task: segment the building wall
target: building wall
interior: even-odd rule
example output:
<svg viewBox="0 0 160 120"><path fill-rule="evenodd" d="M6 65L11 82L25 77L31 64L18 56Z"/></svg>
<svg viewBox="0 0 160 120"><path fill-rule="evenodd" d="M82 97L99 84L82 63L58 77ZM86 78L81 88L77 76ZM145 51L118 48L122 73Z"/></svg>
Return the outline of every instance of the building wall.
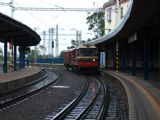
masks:
<svg viewBox="0 0 160 120"><path fill-rule="evenodd" d="M109 29L111 30L115 28L116 24L116 12L112 12L115 10L116 6L114 5L112 6L111 6L107 8L105 8L105 33L108 33L109 32L108 28ZM108 10L111 10L111 15L110 19L106 17L108 16L110 15L108 15L110 11Z"/></svg>
<svg viewBox="0 0 160 120"><path fill-rule="evenodd" d="M129 2L126 2L124 3L119 6L124 8L124 16L128 10Z"/></svg>
<svg viewBox="0 0 160 120"><path fill-rule="evenodd" d="M108 2L104 4L105 14L105 34L109 33L109 31L113 30L120 22L121 20L122 22L123 16L122 18L121 15L122 12L120 11L123 11L123 15L124 16L126 13L128 9L128 7L129 1L127 0L126 1L120 2L119 8L118 10L116 9L117 5L116 7L116 2L110 1L112 2ZM118 12L117 11L119 11L119 15L118 16ZM111 14L111 17L109 17L110 15L108 14Z"/></svg>
<svg viewBox="0 0 160 120"><path fill-rule="evenodd" d="M144 22L139 19L140 24L142 21L144 24L136 27L139 29L135 29L132 32L126 31L126 35L122 37L119 38L118 39L116 35L117 40L112 38L113 39L107 39L105 43L104 41L106 52L106 68L115 70L117 64L118 62L120 67L119 69L120 71L128 73L134 76L140 77L145 79L154 80L160 80L160 13L156 12L154 15L150 16L150 11L147 12L149 13L144 15L149 15L145 22ZM111 12L112 17L110 22L107 21L107 10L111 7L113 11L116 7L116 0L111 0L110 2L105 4L104 7L106 9L105 16L105 28L116 29L116 20L117 20L115 12ZM120 10L122 6L123 7L124 13L124 17L128 9L129 3L129 1L124 2L120 4ZM117 57L116 44L118 41L119 43L119 60L116 64L117 59L115 58ZM140 17L138 12L138 14L133 18L131 17L133 20ZM138 37L132 37L132 33L133 34L136 33ZM134 26L134 21L130 21L132 22L126 24L133 24ZM123 18L120 20L119 18L120 22ZM120 33L117 34L120 35ZM132 38L134 39L129 39Z"/></svg>

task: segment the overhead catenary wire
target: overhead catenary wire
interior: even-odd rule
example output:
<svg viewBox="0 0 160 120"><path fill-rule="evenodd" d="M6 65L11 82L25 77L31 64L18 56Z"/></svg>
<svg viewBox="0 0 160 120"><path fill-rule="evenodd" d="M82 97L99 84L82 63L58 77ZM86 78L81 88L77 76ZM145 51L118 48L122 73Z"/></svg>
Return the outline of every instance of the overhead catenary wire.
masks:
<svg viewBox="0 0 160 120"><path fill-rule="evenodd" d="M61 11L65 13L66 11L77 12L93 12L97 9L95 8L67 8L56 5L53 5L49 8L45 8L41 6L37 7L21 7L23 6L18 3L14 1L11 5L11 1L9 4L8 2L8 7L9 5L12 9L13 6L14 10L13 12L18 10L21 11L19 10L23 11L22 10L29 14L29 15L33 17L38 21L48 28L52 27L46 24L48 23L46 23L36 16L30 12L28 11ZM75 34L58 34L58 36L75 36ZM56 18L60 16L61 15L63 15L61 14L59 15L57 15L53 18ZM58 49L59 45L57 44L56 43L57 49L58 51L59 47ZM43 0L40 0L40 1L44 3ZM54 6L53 8L51 7ZM46 2L45 3L46 5ZM58 52L57 53L58 55Z"/></svg>
<svg viewBox="0 0 160 120"><path fill-rule="evenodd" d="M27 13L31 16L34 17L34 18L45 26L47 27L51 27L48 25L43 21L34 15L30 12L28 11L24 11ZM17 6L21 6L19 3L15 2L14 2Z"/></svg>

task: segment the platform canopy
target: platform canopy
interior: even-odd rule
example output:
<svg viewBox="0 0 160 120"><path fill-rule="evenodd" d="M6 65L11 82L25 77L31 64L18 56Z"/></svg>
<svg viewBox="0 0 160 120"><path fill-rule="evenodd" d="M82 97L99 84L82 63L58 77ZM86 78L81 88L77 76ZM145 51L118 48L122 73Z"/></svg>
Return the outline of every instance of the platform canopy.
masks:
<svg viewBox="0 0 160 120"><path fill-rule="evenodd" d="M132 34L140 29L156 28L160 28L160 0L130 0L130 5L128 6L128 10L122 21L117 27L118 28L113 29L110 33L103 36L97 39L88 42L85 44L91 45L89 44L93 45L100 46L108 43L109 42L115 41L123 39L128 38L128 36L132 35ZM156 29L155 32L157 32Z"/></svg>
<svg viewBox="0 0 160 120"><path fill-rule="evenodd" d="M0 14L0 42L4 42L5 41L9 42L13 41L13 44L19 46L34 46L38 44L39 44L40 40L41 40L39 35L33 30L27 26L23 24L22 23L15 20L1 13Z"/></svg>

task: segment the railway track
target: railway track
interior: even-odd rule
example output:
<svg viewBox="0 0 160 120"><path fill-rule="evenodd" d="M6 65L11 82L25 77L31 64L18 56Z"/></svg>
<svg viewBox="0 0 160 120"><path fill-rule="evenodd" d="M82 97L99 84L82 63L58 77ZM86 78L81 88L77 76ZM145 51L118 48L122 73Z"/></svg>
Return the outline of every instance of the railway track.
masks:
<svg viewBox="0 0 160 120"><path fill-rule="evenodd" d="M109 120L128 120L129 118L128 107L128 103L127 98L123 90L123 89L119 83L115 82L112 81L112 82L107 83L107 85L110 95L110 101L108 109L108 113L106 115L106 119Z"/></svg>
<svg viewBox="0 0 160 120"><path fill-rule="evenodd" d="M129 118L129 114L127 97L125 91L125 90L121 84L116 80L111 79L107 80L103 80L105 79L104 77L102 81L102 78L89 77L87 81L88 81L88 85L87 83L85 90L80 94L80 96L73 100L70 104L64 105L60 108L59 109L58 114L56 113L51 114L44 119L47 120L59 120L63 119L68 120L75 120L84 119L88 120L92 119L101 120L107 119L105 120L128 120Z"/></svg>
<svg viewBox="0 0 160 120"><path fill-rule="evenodd" d="M153 85L152 87L151 85L148 87L152 88L150 89L147 88L148 84L144 83L146 84L141 83L141 81L135 79L130 77L124 76L120 75L122 74L118 74L111 72L106 73L110 75L111 75L117 78L121 81L123 81L123 85L124 83L127 87L125 88L127 88L130 95L130 98L128 98L133 100L131 101L130 99L130 119L143 120L159 120L160 118L159 112L158 112L160 109L156 109L159 107L159 100L156 104L156 99L157 99L154 92L152 90Z"/></svg>
<svg viewBox="0 0 160 120"><path fill-rule="evenodd" d="M102 76L100 77L102 81L104 81L106 86L109 93L109 103L108 107L107 111L108 110L105 114L105 118L103 119L110 120L129 120L129 110L128 101L125 89L121 83L117 80L112 78L113 77L111 77Z"/></svg>
<svg viewBox="0 0 160 120"><path fill-rule="evenodd" d="M45 120L52 120L69 119L67 120L76 119L103 119L104 114L106 111L108 103L108 93L107 89L102 81L101 83L99 79L98 81L97 78L93 77L88 77L86 83L87 84L86 87L77 98L76 98L69 104L64 108L63 107L59 108L59 113L57 114L54 113L46 117Z"/></svg>
<svg viewBox="0 0 160 120"><path fill-rule="evenodd" d="M0 95L0 110L2 111L7 109L25 99L26 99L32 95L46 88L58 79L59 77L58 73L56 71L47 69L45 69L41 71L45 74L44 75L42 78L35 81L29 84L24 86L24 87L14 90L11 91Z"/></svg>
<svg viewBox="0 0 160 120"><path fill-rule="evenodd" d="M112 120L128 120L129 118L128 107L128 103L124 88L123 87L117 80L113 80L112 78L108 78L100 76L95 77L93 76L84 77L84 75L81 79L85 84L84 89L83 89L76 91L75 95L77 95L77 98L76 96L72 97L69 101L72 101L69 103L63 104L54 111L49 112L53 114L47 115L49 114L44 115L43 119L48 120L53 120L70 119L68 120L75 119L84 119L88 120L90 119L105 120L103 119ZM57 72L50 70L44 70L44 75L45 73L44 79L37 81L36 82L22 88L0 96L0 111L4 111L4 112L12 106L18 104L25 99L25 100L32 95L44 89L53 83L59 77Z"/></svg>

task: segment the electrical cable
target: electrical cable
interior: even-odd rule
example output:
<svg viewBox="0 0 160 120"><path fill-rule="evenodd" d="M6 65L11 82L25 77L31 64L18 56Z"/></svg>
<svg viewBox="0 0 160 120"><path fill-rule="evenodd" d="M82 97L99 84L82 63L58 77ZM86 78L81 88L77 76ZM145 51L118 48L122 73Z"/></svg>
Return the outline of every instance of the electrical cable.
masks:
<svg viewBox="0 0 160 120"><path fill-rule="evenodd" d="M28 11L24 11L27 13L31 16L33 17L41 23L47 27L51 27L48 25L43 21L34 15L30 12ZM20 3L14 2L17 6L21 7L21 5L19 4Z"/></svg>

